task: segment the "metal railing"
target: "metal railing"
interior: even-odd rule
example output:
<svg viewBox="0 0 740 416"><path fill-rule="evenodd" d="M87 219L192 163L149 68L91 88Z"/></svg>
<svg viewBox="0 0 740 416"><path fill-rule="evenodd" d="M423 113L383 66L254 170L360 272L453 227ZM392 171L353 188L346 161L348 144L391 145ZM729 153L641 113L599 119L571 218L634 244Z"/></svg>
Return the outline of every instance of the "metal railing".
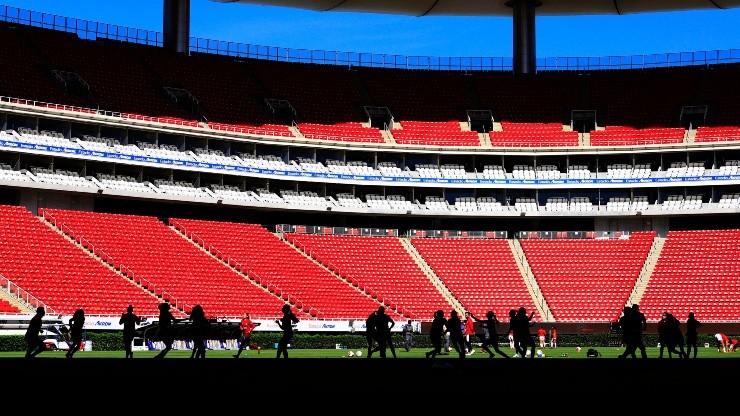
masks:
<svg viewBox="0 0 740 416"><path fill-rule="evenodd" d="M416 56L302 49L248 44L192 37L189 41L190 51L220 55L285 62L321 64L341 66L426 70L483 71L513 71L513 57L460 57ZM735 63L740 62L740 49L731 49L623 56L581 57L552 57L536 58L536 67L541 71L604 70L657 68ZM0 6L0 21L74 33L82 39L108 39L152 46L163 46L164 33L90 21L7 6Z"/></svg>

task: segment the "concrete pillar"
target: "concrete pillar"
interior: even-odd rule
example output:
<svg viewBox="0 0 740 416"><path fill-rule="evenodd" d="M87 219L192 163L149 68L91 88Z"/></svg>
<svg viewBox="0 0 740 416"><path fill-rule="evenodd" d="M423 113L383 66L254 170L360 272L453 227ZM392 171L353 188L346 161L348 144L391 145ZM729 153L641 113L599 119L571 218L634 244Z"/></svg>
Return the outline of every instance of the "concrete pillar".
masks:
<svg viewBox="0 0 740 416"><path fill-rule="evenodd" d="M163 20L163 38L164 48L171 51L185 54L189 54L190 20L190 0L163 0L164 7Z"/></svg>
<svg viewBox="0 0 740 416"><path fill-rule="evenodd" d="M521 74L536 73L536 46L535 23L535 9L542 3L538 0L510 0L506 4L513 9L513 69L514 73Z"/></svg>

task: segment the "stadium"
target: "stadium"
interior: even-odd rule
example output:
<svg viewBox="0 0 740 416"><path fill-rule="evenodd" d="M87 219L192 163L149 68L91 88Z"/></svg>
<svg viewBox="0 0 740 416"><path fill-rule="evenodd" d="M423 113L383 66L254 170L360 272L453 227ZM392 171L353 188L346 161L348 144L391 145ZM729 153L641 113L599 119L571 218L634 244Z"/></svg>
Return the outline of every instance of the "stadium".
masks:
<svg viewBox="0 0 740 416"><path fill-rule="evenodd" d="M520 306L535 313L534 320L565 334L608 332L626 305L639 304L652 333L664 310L683 320L693 311L707 333L740 334L740 188L739 51L701 52L617 60L579 59L553 63L536 59L531 42L534 14L612 13L610 6L580 9L574 1L514 2L514 58L442 61L309 53L188 37L188 2L166 0L164 33L155 33L0 5L0 224L0 294L3 331L19 331L39 305L64 323L78 307L90 317L87 331L118 329L118 319L129 304L152 321L161 302L170 303L177 318L185 318L198 303L212 319L235 323L246 310L270 332L285 303L300 317L299 332L361 332L368 313L383 305L396 322L411 320L425 333L436 309L467 311L482 317L491 309L501 318ZM380 2L340 1L349 10L413 14L512 14L512 5L456 2L444 9L424 7L424 2ZM406 373L478 376L471 364L456 363L434 368L424 362L403 363L403 369L356 360L355 369L374 383ZM541 367L583 375L595 370L571 362L495 363L511 371L514 382L525 382ZM188 364L156 363L170 372L200 371L238 381L240 374L224 376L226 363ZM303 363L303 372L341 375L347 363ZM299 366L252 364L275 383ZM636 370L611 363L601 369L614 374L612 392ZM651 362L639 371L647 380L671 374L664 364ZM260 2L326 11L326 1ZM692 380L691 371L673 376L671 387ZM704 1L681 1L679 8L708 8ZM727 371L727 359L697 372ZM136 362L124 380L132 380L147 365ZM726 0L722 7L737 7L740 3ZM99 363L85 364L91 373Z"/></svg>

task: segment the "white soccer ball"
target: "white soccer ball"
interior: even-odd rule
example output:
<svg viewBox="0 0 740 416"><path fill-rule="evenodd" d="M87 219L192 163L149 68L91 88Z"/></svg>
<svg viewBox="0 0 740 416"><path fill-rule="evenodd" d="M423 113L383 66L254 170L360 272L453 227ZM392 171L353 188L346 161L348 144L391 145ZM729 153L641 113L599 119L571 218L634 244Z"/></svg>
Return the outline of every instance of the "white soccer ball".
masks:
<svg viewBox="0 0 740 416"><path fill-rule="evenodd" d="M353 357L354 356L354 352L353 351L349 351L348 354L349 357Z"/></svg>
<svg viewBox="0 0 740 416"><path fill-rule="evenodd" d="M581 351L581 347L579 346L577 346L576 349L577 352L580 352Z"/></svg>
<svg viewBox="0 0 740 416"><path fill-rule="evenodd" d="M542 350L538 350L536 351L537 357L542 358L544 357L544 354Z"/></svg>
<svg viewBox="0 0 740 416"><path fill-rule="evenodd" d="M362 351L358 350L355 354L357 357L361 357L362 355Z"/></svg>

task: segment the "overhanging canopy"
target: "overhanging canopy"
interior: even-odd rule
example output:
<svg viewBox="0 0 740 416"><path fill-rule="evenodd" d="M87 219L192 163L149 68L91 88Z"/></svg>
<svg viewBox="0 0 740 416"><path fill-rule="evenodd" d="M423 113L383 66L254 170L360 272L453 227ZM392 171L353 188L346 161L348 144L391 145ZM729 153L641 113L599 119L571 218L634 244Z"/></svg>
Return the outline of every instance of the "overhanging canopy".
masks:
<svg viewBox="0 0 740 416"><path fill-rule="evenodd" d="M256 5L285 7L309 10L320 12L332 11L339 12L359 12L417 16L512 16L512 10L507 0L210 0L222 3L240 3ZM576 15L615 15L670 11L712 9L726 9L740 7L740 0L540 0L537 9L537 16Z"/></svg>

